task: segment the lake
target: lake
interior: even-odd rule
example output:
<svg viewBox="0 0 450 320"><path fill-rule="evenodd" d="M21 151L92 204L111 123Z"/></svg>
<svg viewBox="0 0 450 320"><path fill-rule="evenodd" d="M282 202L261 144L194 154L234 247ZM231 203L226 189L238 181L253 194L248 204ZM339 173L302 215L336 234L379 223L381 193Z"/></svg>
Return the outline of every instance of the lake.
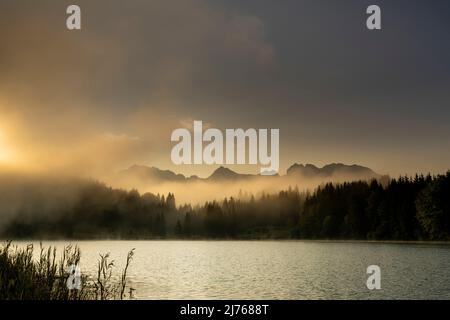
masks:
<svg viewBox="0 0 450 320"><path fill-rule="evenodd" d="M450 299L450 245L358 242L282 241L79 241L75 242L60 241L56 242L43 242L44 246L54 245L60 248L70 243L79 245L81 249L81 268L83 273L95 275L99 254L110 252L112 257L116 262L116 273L120 275L128 250L135 248L135 256L129 270L129 278L136 299ZM366 285L367 277L366 270L369 265L378 265L381 270L381 290L369 290ZM14 242L14 244L23 245L29 242Z"/></svg>

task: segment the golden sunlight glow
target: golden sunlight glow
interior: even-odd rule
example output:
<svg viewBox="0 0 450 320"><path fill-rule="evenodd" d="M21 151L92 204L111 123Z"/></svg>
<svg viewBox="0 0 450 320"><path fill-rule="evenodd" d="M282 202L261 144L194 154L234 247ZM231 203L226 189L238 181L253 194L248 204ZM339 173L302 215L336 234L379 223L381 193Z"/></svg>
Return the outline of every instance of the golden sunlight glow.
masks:
<svg viewBox="0 0 450 320"><path fill-rule="evenodd" d="M0 163L3 164L7 163L9 164L13 162L15 158L13 150L8 146L4 133L0 130Z"/></svg>

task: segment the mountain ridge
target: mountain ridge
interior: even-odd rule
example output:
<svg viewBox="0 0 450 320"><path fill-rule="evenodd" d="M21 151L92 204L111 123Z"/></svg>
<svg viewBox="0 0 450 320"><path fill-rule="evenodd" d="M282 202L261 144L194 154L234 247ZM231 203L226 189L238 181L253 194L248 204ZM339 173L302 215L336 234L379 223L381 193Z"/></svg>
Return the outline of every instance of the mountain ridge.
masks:
<svg viewBox="0 0 450 320"><path fill-rule="evenodd" d="M217 182L234 181L244 179L251 179L261 177L274 177L257 174L244 174L238 173L226 167L222 166L216 169L207 178L202 178L195 175L188 176L168 170L164 170L153 166L139 165L133 165L128 168L119 172L120 176L129 176L145 180L149 179L161 182L176 182L201 181ZM370 168L355 164L349 165L341 163L331 163L325 165L321 168L309 163L303 164L295 163L289 167L284 175L274 175L280 177L290 177L305 178L309 179L313 178L331 178L335 176L348 176L352 178L364 180L371 179L379 179L385 176L377 173Z"/></svg>

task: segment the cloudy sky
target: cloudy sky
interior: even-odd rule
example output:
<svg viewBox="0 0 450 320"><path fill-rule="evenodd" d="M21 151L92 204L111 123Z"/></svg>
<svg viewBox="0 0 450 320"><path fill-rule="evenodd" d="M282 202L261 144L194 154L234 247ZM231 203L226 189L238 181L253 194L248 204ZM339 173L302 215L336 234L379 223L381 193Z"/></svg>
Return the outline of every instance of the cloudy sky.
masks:
<svg viewBox="0 0 450 320"><path fill-rule="evenodd" d="M333 162L356 163L371 167L378 172L394 175L421 172L443 172L450 168L450 5L445 1L375 1L382 8L382 31L368 31L365 26L367 6L375 2L360 0L337 1L299 0L276 1L258 0L131 0L61 1L1 0L0 8L0 167L13 170L59 170L98 176L136 163L156 166L187 174L208 175L214 168L207 166L174 166L170 160L170 134L174 129L191 124L193 120L202 120L215 128L280 128L281 172L294 162L322 165ZM65 26L66 7L74 2L82 8L82 31L68 31ZM259 166L233 169L258 172Z"/></svg>

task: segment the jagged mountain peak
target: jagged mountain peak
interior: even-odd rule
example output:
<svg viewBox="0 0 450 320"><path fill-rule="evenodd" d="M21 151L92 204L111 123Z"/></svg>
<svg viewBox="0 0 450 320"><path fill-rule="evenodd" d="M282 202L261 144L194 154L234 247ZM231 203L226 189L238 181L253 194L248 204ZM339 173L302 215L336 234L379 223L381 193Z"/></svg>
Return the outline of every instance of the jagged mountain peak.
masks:
<svg viewBox="0 0 450 320"><path fill-rule="evenodd" d="M305 177L312 177L317 176L324 177L328 177L339 174L340 175L359 176L362 178L376 178L381 177L371 169L366 167L354 164L352 165L348 165L341 163L333 163L325 165L321 168L314 166L316 165L308 164L305 165L296 163L290 167L287 171L287 175L299 175Z"/></svg>
<svg viewBox="0 0 450 320"><path fill-rule="evenodd" d="M222 166L221 166L215 170L207 179L209 180L226 179L235 179L241 175L237 173L230 169ZM246 176L244 175L242 175L242 176Z"/></svg>

